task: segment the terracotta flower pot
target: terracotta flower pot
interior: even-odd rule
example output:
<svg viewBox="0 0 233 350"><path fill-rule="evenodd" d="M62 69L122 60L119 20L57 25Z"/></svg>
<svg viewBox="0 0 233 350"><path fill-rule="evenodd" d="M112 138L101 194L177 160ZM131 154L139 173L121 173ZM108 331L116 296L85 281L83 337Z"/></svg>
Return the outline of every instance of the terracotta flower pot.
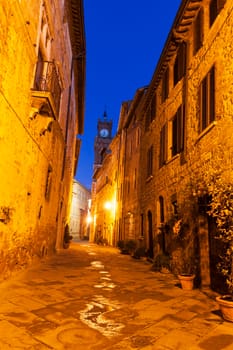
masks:
<svg viewBox="0 0 233 350"><path fill-rule="evenodd" d="M178 275L178 277L179 279L183 290L192 290L193 288L195 275L193 274L182 274Z"/></svg>
<svg viewBox="0 0 233 350"><path fill-rule="evenodd" d="M218 304L222 314L223 318L228 321L233 322L233 299L231 295L223 295L225 296L220 296L216 297L216 300Z"/></svg>

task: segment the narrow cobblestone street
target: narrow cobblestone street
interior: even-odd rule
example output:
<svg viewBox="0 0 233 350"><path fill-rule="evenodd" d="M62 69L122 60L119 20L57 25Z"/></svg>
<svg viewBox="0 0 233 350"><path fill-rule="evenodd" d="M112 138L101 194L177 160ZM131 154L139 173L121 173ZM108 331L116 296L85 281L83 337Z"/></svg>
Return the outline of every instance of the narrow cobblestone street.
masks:
<svg viewBox="0 0 233 350"><path fill-rule="evenodd" d="M17 349L54 349L58 350L63 349L121 350L125 349L188 350L214 350L233 349L233 325L222 320L216 302L200 290L184 291L179 287L177 279L171 274L163 274L151 271L151 264L142 260L135 260L128 256L122 255L116 249L88 244L81 244L73 243L68 250L64 250L40 264L20 274L15 278L0 284L1 297L0 314L0 350Z"/></svg>

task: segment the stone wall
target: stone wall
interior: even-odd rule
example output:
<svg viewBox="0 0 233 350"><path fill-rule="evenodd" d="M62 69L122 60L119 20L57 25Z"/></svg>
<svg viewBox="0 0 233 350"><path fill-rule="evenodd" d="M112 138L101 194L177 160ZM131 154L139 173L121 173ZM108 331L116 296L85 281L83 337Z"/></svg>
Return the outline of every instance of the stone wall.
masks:
<svg viewBox="0 0 233 350"><path fill-rule="evenodd" d="M77 125L76 114L77 107L74 101L69 110L74 118L68 118L68 105L70 77L71 47L69 32L65 23L65 15L63 6L61 1L45 1L42 7L42 2L38 0L4 2L0 7L1 26L0 31L0 58L1 62L0 77L0 152L1 156L0 177L0 276L5 278L13 271L24 267L35 259L54 253L58 231L60 232L59 242L58 246L61 247L64 231L64 226L68 218L67 212L71 198L71 188L74 171L74 157ZM61 89L63 93L60 111L60 116L52 117L42 113L32 106L32 92L39 46L41 42L41 22L42 12L46 16L48 23L48 44L49 49L47 60L60 62L59 69ZM65 171L63 173L64 152L66 142L68 146L66 153ZM69 131L66 135L66 118L69 119Z"/></svg>

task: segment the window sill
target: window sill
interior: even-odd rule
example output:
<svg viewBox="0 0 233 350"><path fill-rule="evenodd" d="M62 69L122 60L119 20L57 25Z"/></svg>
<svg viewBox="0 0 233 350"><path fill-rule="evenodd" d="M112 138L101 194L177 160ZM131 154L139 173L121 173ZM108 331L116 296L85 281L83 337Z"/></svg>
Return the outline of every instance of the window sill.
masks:
<svg viewBox="0 0 233 350"><path fill-rule="evenodd" d="M177 153L177 154L173 156L169 159L166 161L165 165L167 165L177 159L180 155L180 153Z"/></svg>
<svg viewBox="0 0 233 350"><path fill-rule="evenodd" d="M217 122L215 121L213 122L209 125L199 134L195 143L195 144L199 142L199 140L200 140L211 130L216 126Z"/></svg>

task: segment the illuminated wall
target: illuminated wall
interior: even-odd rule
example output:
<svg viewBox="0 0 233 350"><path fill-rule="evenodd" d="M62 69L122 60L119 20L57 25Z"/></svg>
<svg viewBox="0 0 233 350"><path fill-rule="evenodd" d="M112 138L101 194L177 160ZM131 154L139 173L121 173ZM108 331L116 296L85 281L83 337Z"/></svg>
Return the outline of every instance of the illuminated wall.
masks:
<svg viewBox="0 0 233 350"><path fill-rule="evenodd" d="M35 259L51 253L62 245L65 224L68 219L72 185L72 179L74 172L76 134L79 129L79 118L82 122L82 115L77 116L78 103L75 97L74 80L74 73L71 80L71 62L73 51L71 43L72 28L75 24L71 21L72 15L65 11L63 1L43 1L27 1L3 1L0 5L1 26L0 35L0 58L1 62L0 77L0 151L1 155L0 176L0 273L6 278L12 270L21 269ZM76 38L76 42L81 42L81 38ZM72 98L72 105L68 102ZM86 46L84 41L81 45Z"/></svg>
<svg viewBox="0 0 233 350"><path fill-rule="evenodd" d="M89 190L84 186L76 180L73 180L72 201L71 207L70 222L70 230L74 240L87 239L89 235L88 230L89 225L88 224L87 220L88 216L88 211L89 207L88 204L91 197L91 191Z"/></svg>

